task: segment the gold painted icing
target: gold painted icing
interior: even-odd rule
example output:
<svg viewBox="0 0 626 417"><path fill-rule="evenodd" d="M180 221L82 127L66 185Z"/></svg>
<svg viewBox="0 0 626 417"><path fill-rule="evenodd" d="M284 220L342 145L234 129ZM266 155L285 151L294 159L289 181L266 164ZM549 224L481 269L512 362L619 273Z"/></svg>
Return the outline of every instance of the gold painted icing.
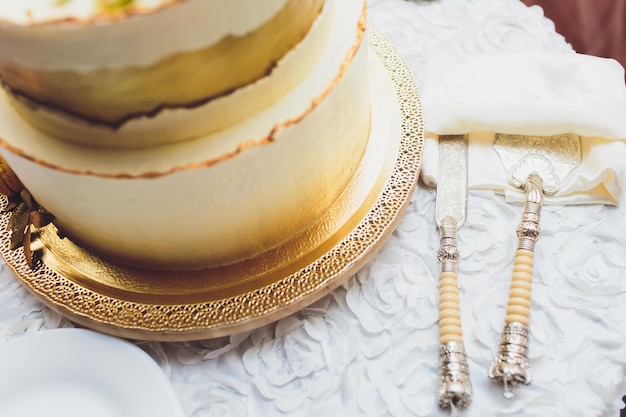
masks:
<svg viewBox="0 0 626 417"><path fill-rule="evenodd" d="M324 74L323 81L292 96L299 100L296 108L284 107L276 114L263 114L262 120L251 121L256 127L253 136L224 133L219 136L173 144L166 148L137 150L133 158L127 158L129 152L87 149L48 138L30 127L30 133L40 135L31 141L32 135L14 135L20 131L28 131L29 127L21 118L10 116L15 123L4 129L6 156L22 180L45 208L55 215L58 228L79 243L97 252L128 263L166 269L194 269L227 263L250 257L279 244L319 219L345 187L358 165L368 138L370 105L367 89L368 70L367 47L360 47L365 31L364 1L333 0L337 17L333 24L334 48L328 46L334 63L330 66L325 60L316 73ZM194 149L203 152L205 147L216 147L215 157L197 159ZM69 147L75 154L78 165L66 165ZM28 140L37 156L19 150ZM126 171L136 168L137 164L147 170ZM54 159L43 147L55 153Z"/></svg>
<svg viewBox="0 0 626 417"><path fill-rule="evenodd" d="M0 146L13 154L49 169L76 175L85 175L106 178L129 179L145 179L156 178L186 171L210 168L215 165L229 160L254 147L268 145L275 141L277 135L283 130L299 123L318 107L333 90L339 81L344 77L345 73L362 45L365 36L367 23L366 14L366 7L364 3L357 25L356 41L347 53L340 70L333 80L321 94L311 100L310 106L302 113L288 120L276 123L267 135L256 139L250 139L239 144L234 150L225 153L215 158L207 159L203 161L174 166L167 170L147 171L137 174L125 172L107 173L90 170L73 169L58 165L24 150L20 147L15 145L15 141L8 141L0 136Z"/></svg>
<svg viewBox="0 0 626 417"><path fill-rule="evenodd" d="M103 68L84 73L67 70L49 71L24 67L15 63L0 61L0 77L6 88L14 95L24 98L35 105L44 105L90 122L117 127L129 119L141 116L153 116L165 108L192 108L229 93L270 73L277 61L302 40L321 11L325 0L289 0L286 6L257 30L240 37L228 36L217 43L199 51L181 52L165 58L150 67Z"/></svg>

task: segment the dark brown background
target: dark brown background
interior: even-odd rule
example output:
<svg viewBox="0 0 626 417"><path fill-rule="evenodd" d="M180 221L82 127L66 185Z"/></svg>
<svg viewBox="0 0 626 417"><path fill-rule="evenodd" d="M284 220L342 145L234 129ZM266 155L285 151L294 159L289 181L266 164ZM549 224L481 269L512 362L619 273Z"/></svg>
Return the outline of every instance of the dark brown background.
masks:
<svg viewBox="0 0 626 417"><path fill-rule="evenodd" d="M521 0L527 5L540 5L544 10L545 15L555 23L556 31L565 37L577 52L598 56L615 58L626 68L626 0Z"/></svg>

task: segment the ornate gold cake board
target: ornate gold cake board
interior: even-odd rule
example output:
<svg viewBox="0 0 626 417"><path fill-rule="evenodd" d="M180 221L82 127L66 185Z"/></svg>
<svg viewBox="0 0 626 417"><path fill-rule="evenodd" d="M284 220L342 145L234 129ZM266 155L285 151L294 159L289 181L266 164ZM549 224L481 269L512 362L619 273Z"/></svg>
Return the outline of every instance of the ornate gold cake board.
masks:
<svg viewBox="0 0 626 417"><path fill-rule="evenodd" d="M362 162L348 188L324 217L306 231L279 247L254 258L233 265L193 272L150 271L114 264L89 253L56 233L54 226L45 227L31 246L38 247L44 261L33 271L28 265L22 248L10 251L10 231L6 229L9 215L0 216L0 251L8 264L27 288L46 304L78 324L109 334L132 339L168 341L180 341L217 337L252 329L282 318L316 301L337 287L366 263L392 232L409 202L418 180L423 148L423 123L419 94L410 69L391 41L377 28L371 25L368 29L372 107L372 126L368 146Z"/></svg>

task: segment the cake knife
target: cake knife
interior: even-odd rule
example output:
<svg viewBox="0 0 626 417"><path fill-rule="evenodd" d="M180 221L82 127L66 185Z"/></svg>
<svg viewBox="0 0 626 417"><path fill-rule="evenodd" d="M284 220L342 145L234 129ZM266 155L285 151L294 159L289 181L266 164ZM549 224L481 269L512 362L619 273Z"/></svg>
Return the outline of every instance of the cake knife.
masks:
<svg viewBox="0 0 626 417"><path fill-rule="evenodd" d="M441 135L439 142L439 161L436 202L436 220L440 233L440 246L436 256L440 264L439 287L439 374L437 394L439 406L443 408L451 407L453 415L457 414L460 408L469 406L472 399L472 388L466 354L463 342L460 315L459 295L457 277L457 265L459 258L456 237L458 228L465 222L467 207L467 189L468 185L467 160L467 135Z"/></svg>
<svg viewBox="0 0 626 417"><path fill-rule="evenodd" d="M518 385L531 383L531 377L528 352L529 326L535 245L540 236L540 217L544 194L551 195L557 192L561 182L582 162L582 144L580 135L570 133L547 136L515 135L499 133L495 135L494 148L507 172L508 183L512 186L526 191L526 197L522 219L517 229L518 245L515 256L504 325L497 354L488 374L489 378L502 383L504 387L504 397L513 398L513 388Z"/></svg>

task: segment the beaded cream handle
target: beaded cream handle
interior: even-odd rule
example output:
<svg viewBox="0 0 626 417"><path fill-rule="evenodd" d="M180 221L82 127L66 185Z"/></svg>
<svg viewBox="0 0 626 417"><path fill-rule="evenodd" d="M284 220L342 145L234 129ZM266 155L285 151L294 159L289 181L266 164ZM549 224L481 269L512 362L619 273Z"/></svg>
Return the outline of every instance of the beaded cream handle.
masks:
<svg viewBox="0 0 626 417"><path fill-rule="evenodd" d="M527 192L524 212L517 233L519 242L515 257L504 328L497 355L489 373L490 378L503 383L504 387L504 396L510 399L513 395L512 388L521 383L530 384L531 380L528 357L528 329L529 323L533 269L534 246L540 234L539 219L543 199L542 186L543 180L536 174L530 174L524 186Z"/></svg>
<svg viewBox="0 0 626 417"><path fill-rule="evenodd" d="M504 384L504 396L510 399L513 395L512 388L521 383L528 385L531 381L528 357L529 321L533 267L534 247L540 233L539 223L544 194L553 196L559 189L561 181L580 165L582 160L582 141L579 135L571 133L543 136L521 135L496 133L494 143L494 148L507 172L508 182L512 187L523 188L526 192L526 200L522 221L517 230L519 242L515 258L504 328L496 357L489 373L489 377Z"/></svg>
<svg viewBox="0 0 626 417"><path fill-rule="evenodd" d="M459 257L456 241L457 228L456 221L451 217L445 217L440 227L440 246L437 256L441 266L441 271L439 277L439 327L440 331L439 350L439 370L438 401L441 408L451 407L453 416L459 415L459 407L466 407L471 404L472 394L472 388L462 334L458 285L457 276L457 265Z"/></svg>

